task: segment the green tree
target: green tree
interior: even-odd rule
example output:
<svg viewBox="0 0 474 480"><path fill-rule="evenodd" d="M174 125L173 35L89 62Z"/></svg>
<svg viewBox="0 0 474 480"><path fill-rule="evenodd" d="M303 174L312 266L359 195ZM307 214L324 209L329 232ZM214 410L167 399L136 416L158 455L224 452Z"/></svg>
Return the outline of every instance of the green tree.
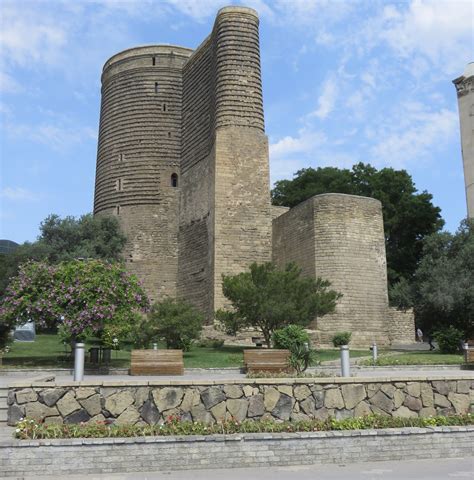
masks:
<svg viewBox="0 0 474 480"><path fill-rule="evenodd" d="M359 163L350 170L330 167L313 169L309 168L296 172L294 179L277 181L272 192L272 200L274 204L292 207L314 195L325 193L341 193L366 196L378 199L382 202L383 211L389 283L393 285L402 278L411 279L421 258L424 240L427 236L440 230L444 223L440 215L440 209L432 204L432 195L425 191L418 193L411 177L405 170L396 170L389 168L378 170L367 164Z"/></svg>
<svg viewBox="0 0 474 480"><path fill-rule="evenodd" d="M136 277L126 272L124 266L119 263L107 263L100 260L90 260L84 261L75 260L54 265L30 261L20 266L18 275L12 279L6 290L0 309L0 324L11 328L16 325L33 319L41 327L51 327L61 325L63 330L75 339L82 339L93 335L98 336L105 340L114 338L123 339L129 334L132 327L139 319L139 312L148 310L148 299Z"/></svg>
<svg viewBox="0 0 474 480"><path fill-rule="evenodd" d="M333 290L329 290L330 282L319 278L315 279L301 276L301 269L291 262L283 270L279 270L273 263L258 264L253 263L248 271L235 275L223 276L223 292L226 298L230 300L233 311L219 310L216 314L217 318L228 332L251 327L259 329L263 334L266 344L270 347L272 335L275 330L290 324L306 326L318 316L322 316L333 311L337 301L342 295Z"/></svg>
<svg viewBox="0 0 474 480"><path fill-rule="evenodd" d="M90 213L77 218L68 216L62 219L57 215L50 215L40 224L40 234L36 242L26 242L10 253L5 255L0 255L0 298L2 297L9 282L18 272L19 266L29 260L42 261L53 264L79 258L95 258L109 261L118 260L126 240L120 229L117 219L111 216L94 216Z"/></svg>
<svg viewBox="0 0 474 480"><path fill-rule="evenodd" d="M438 330L443 330L450 326L457 328L467 337L472 338L474 334L474 220L464 220L455 234L444 232L433 234L426 239L422 258L411 285L403 285L400 289L403 293L401 297L405 307L413 305L417 321L425 331L432 332Z"/></svg>
<svg viewBox="0 0 474 480"><path fill-rule="evenodd" d="M167 298L162 301L156 303L152 306L147 319L142 322L137 332L137 339L139 344L143 346L148 346L153 340L164 340L166 344L167 348L173 348L187 350L191 347L193 341L199 338L201 332L204 319L203 315L191 305L181 300Z"/></svg>

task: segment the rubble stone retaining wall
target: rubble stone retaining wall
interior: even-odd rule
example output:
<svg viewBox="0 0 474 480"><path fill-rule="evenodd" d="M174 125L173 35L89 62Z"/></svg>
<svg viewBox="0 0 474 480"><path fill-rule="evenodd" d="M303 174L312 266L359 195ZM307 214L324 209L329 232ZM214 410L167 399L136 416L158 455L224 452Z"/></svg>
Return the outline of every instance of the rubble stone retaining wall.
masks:
<svg viewBox="0 0 474 480"><path fill-rule="evenodd" d="M54 383L49 382L17 383L8 390L8 424L13 425L22 417L34 418L47 423L76 423L109 419L118 424L152 424L163 422L169 415L178 415L184 420L212 423L226 419L260 419L293 420L357 417L373 413L401 417L416 417L437 415L460 414L470 412L474 403L474 378L460 375L453 378L403 377L379 378L274 379L193 381L119 381Z"/></svg>
<svg viewBox="0 0 474 480"><path fill-rule="evenodd" d="M82 474L101 474L200 469L316 464L326 464L391 460L407 460L470 457L474 452L474 427L438 427L434 428L414 428L356 431L313 432L288 434L246 434L210 436L91 439L16 441L0 443L0 477L20 478L32 476Z"/></svg>

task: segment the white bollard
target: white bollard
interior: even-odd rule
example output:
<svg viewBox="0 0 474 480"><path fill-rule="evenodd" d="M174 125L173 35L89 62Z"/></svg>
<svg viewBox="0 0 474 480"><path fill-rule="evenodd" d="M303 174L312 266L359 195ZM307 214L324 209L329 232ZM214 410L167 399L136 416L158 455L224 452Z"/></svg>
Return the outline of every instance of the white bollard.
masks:
<svg viewBox="0 0 474 480"><path fill-rule="evenodd" d="M158 346L157 343L153 343L153 350L158 350Z"/></svg>
<svg viewBox="0 0 474 480"><path fill-rule="evenodd" d="M344 377L350 377L350 364L349 347L348 345L344 345L340 347L341 369L341 376Z"/></svg>
<svg viewBox="0 0 474 480"><path fill-rule="evenodd" d="M373 363L375 366L377 361L378 355L378 349L376 343L374 342L372 346L372 351Z"/></svg>
<svg viewBox="0 0 474 480"><path fill-rule="evenodd" d="M74 381L82 381L84 376L84 371L85 349L85 343L75 343L74 370Z"/></svg>

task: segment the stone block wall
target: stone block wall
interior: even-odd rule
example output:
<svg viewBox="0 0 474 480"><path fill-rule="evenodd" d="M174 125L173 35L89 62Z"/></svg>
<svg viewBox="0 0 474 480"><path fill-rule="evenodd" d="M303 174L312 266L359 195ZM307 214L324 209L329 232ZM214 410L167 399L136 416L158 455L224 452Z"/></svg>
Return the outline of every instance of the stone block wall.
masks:
<svg viewBox="0 0 474 480"><path fill-rule="evenodd" d="M404 311L393 308L389 308L388 314L389 330L388 330L390 338L392 344L409 344L415 342L415 324L414 313L412 309Z"/></svg>
<svg viewBox="0 0 474 480"><path fill-rule="evenodd" d="M13 425L22 417L34 418L47 423L76 423L109 419L118 424L153 424L163 422L168 416L178 415L184 420L212 423L228 419L243 420L247 419L302 420L314 418L325 419L329 417L341 418L362 416L373 413L398 417L412 417L469 413L474 402L474 379L460 376L456 379L431 379L424 377L409 379L400 377L389 379L262 379L242 381L191 381L132 382L106 382L95 384L25 384L10 388L8 396L8 424Z"/></svg>

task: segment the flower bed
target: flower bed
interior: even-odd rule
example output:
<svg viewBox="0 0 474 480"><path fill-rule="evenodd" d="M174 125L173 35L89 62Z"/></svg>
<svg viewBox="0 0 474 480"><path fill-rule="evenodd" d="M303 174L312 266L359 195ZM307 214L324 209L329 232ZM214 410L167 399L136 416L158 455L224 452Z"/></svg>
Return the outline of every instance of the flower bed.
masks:
<svg viewBox="0 0 474 480"><path fill-rule="evenodd" d="M474 425L474 416L469 414L463 415L441 416L418 418L400 418L378 415L370 415L363 417L338 420L334 418L293 422L278 422L270 420L263 420L257 421L247 420L242 422L231 420L210 425L202 422L181 421L179 416L169 416L163 424L147 425L117 425L101 422L74 424L44 424L31 419L23 419L16 425L15 436L19 439L90 438L102 438L158 436L232 434L239 433L283 433L346 430L361 430L412 427L420 427L459 426Z"/></svg>

